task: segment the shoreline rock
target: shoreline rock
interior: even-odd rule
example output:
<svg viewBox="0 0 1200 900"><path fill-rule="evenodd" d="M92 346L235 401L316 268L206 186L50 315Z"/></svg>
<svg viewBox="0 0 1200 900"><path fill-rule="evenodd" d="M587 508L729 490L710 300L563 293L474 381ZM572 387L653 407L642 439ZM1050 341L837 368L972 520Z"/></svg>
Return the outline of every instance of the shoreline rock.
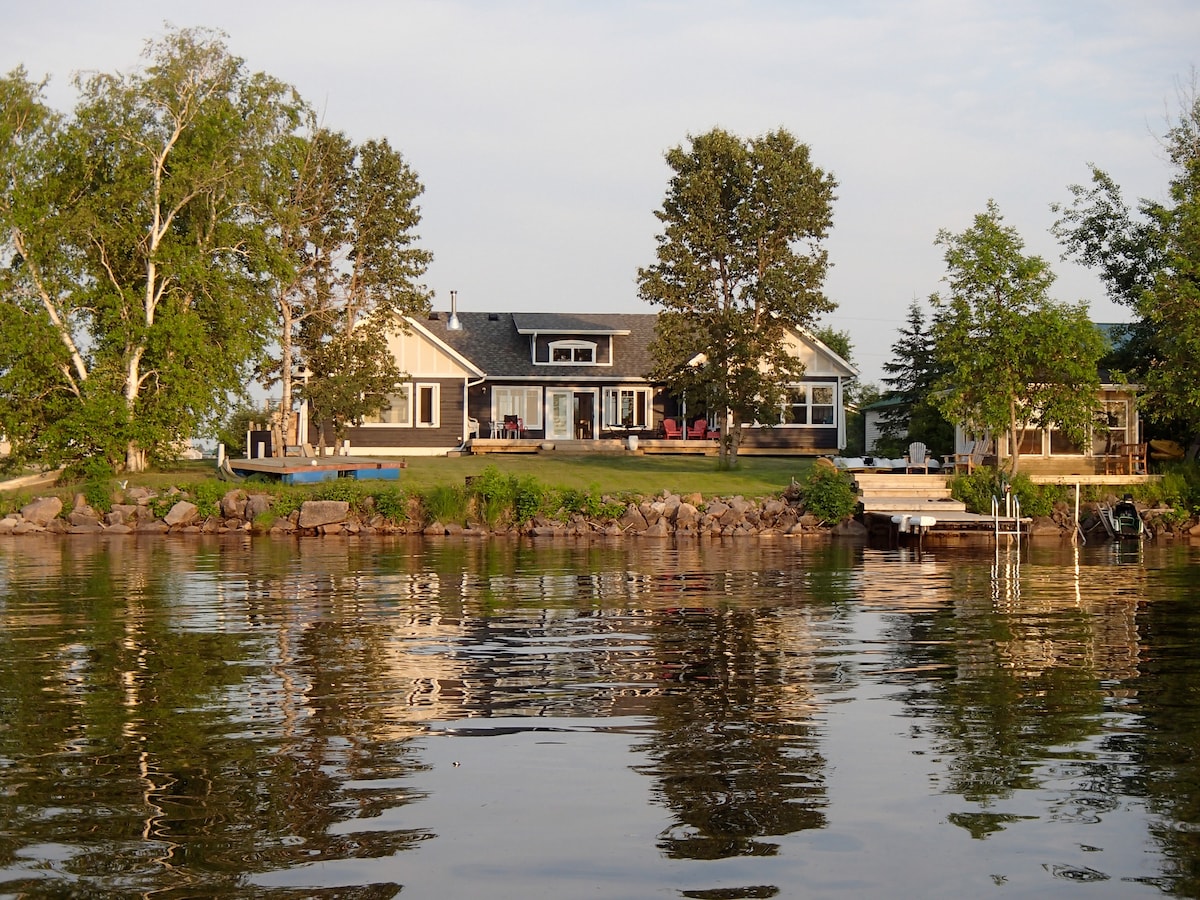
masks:
<svg viewBox="0 0 1200 900"><path fill-rule="evenodd" d="M58 496L37 497L0 519L0 535L53 534L99 534L130 535L191 533L218 534L324 536L386 535L467 536L523 535L537 537L626 536L656 538L675 536L817 536L864 539L868 536L860 520L851 518L838 523L824 523L806 511L802 497L793 491L755 501L739 496L707 498L695 493L683 495L665 491L656 496L627 501L618 516L592 517L575 511L564 519L537 515L522 525L503 524L492 528L478 521L454 522L385 519L369 503L358 513L347 501L311 499L278 518L270 516L277 497L239 487L228 490L209 513L202 515L197 502L175 487L159 495L145 488L134 488L118 497L106 514L93 509L80 494L67 512ZM1149 537L1200 537L1200 522L1165 515L1172 510L1139 507ZM1074 529L1069 512L1057 508L1052 516L1035 518L1028 536L1047 539L1070 537ZM1080 525L1085 534L1093 534L1100 524L1095 502L1082 508ZM605 505L619 506L615 498L605 497ZM418 511L410 503L410 515Z"/></svg>

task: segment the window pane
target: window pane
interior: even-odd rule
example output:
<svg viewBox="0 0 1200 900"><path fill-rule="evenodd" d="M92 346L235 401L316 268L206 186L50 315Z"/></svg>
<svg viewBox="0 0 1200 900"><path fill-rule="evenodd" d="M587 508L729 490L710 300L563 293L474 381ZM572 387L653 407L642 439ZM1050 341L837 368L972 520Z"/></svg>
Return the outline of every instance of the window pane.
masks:
<svg viewBox="0 0 1200 900"><path fill-rule="evenodd" d="M811 408L812 412L812 424L817 425L831 425L835 423L834 406L817 406L815 405Z"/></svg>
<svg viewBox="0 0 1200 900"><path fill-rule="evenodd" d="M826 386L818 385L812 387L812 402L814 405L832 405L834 402L834 390L832 386Z"/></svg>

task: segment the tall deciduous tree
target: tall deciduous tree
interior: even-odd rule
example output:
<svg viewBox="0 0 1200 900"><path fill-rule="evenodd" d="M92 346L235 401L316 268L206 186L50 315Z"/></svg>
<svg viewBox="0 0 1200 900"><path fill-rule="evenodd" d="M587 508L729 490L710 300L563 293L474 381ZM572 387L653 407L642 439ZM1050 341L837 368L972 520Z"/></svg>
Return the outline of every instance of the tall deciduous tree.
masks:
<svg viewBox="0 0 1200 900"><path fill-rule="evenodd" d="M284 434L288 432L298 372L304 371L302 393L340 434L345 425L378 410L386 394L394 392L401 376L381 335L386 327L403 327L403 316L426 311L431 294L418 282L431 260L431 253L416 246L420 210L415 201L424 190L415 173L386 141L368 141L355 148L344 135L313 127L310 136L281 143L273 168L283 177L267 197L275 225L269 230L271 293L276 307L278 356L265 367L281 379Z"/></svg>
<svg viewBox="0 0 1200 900"><path fill-rule="evenodd" d="M960 234L940 231L936 242L945 248L949 287L948 296L933 295L935 355L945 369L935 396L939 408L949 419L1008 437L1011 471L1018 471L1021 439L1026 428L1058 427L1076 444L1085 444L1097 414L1099 380L1097 364L1105 346L1099 332L1088 318L1085 304L1056 304L1047 295L1055 276L1042 258L1023 254L1024 245L1015 229L1004 225L996 204L990 200L986 212L976 216L973 226Z"/></svg>
<svg viewBox="0 0 1200 900"><path fill-rule="evenodd" d="M1076 184L1070 188L1074 198L1070 207L1054 206L1060 217L1054 229L1069 255L1098 270L1111 298L1132 308L1138 316L1125 341L1119 362L1146 385L1145 404L1151 418L1195 441L1200 434L1200 371L1195 363L1200 356L1200 97L1194 87L1181 97L1179 118L1169 123L1162 143L1173 170L1169 183L1169 201L1140 200L1136 215L1122 199L1119 187L1105 172L1093 166L1091 189Z"/></svg>
<svg viewBox="0 0 1200 900"><path fill-rule="evenodd" d="M231 394L242 390L271 318L253 257L261 232L252 201L265 176L266 151L297 126L302 105L292 90L265 75L248 73L240 60L229 55L219 34L201 29L176 30L146 47L147 66L128 74L99 74L75 81L82 97L70 120L56 121L19 71L8 77L0 96L6 128L16 121L24 137L4 152L8 178L0 187L6 257L10 258L0 323L5 350L0 361L0 423L13 438L18 458L41 454L49 461L98 453L134 472L145 468L149 457L170 452ZM21 417L41 406L50 397L55 419L35 415L27 428Z"/></svg>
<svg viewBox="0 0 1200 900"><path fill-rule="evenodd" d="M639 296L662 308L652 349L656 360L654 377L664 380L676 395L699 399L713 409L730 411L733 438L721 446L721 464L726 466L735 460L743 422L778 422L790 385L801 377L804 365L788 351L789 331L810 326L819 315L834 308L822 291L828 262L822 243L831 225L835 180L811 162L809 148L781 129L747 141L717 128L667 152L672 175L658 219L663 223L654 265L638 270Z"/></svg>

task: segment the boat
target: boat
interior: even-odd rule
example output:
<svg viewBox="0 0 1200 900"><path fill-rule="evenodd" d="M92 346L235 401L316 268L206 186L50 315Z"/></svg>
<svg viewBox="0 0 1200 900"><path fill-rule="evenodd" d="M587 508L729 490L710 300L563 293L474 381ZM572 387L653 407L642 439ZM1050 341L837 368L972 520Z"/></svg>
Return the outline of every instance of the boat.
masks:
<svg viewBox="0 0 1200 900"><path fill-rule="evenodd" d="M1118 540L1139 539L1143 537L1145 529L1144 523L1137 509L1131 494L1125 494L1124 498L1111 507L1102 504L1099 508L1100 517L1110 536Z"/></svg>
<svg viewBox="0 0 1200 900"><path fill-rule="evenodd" d="M1186 452L1184 448L1177 442L1169 440L1150 440L1149 445L1152 458L1159 460L1181 460L1185 458Z"/></svg>

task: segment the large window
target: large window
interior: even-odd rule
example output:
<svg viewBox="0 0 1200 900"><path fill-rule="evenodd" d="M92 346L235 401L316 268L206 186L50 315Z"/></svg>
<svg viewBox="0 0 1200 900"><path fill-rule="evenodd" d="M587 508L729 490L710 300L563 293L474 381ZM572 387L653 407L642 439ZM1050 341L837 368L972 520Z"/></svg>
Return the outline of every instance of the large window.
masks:
<svg viewBox="0 0 1200 900"><path fill-rule="evenodd" d="M550 364L566 364L573 365L594 364L596 360L596 343L576 340L562 340L549 343Z"/></svg>
<svg viewBox="0 0 1200 900"><path fill-rule="evenodd" d="M369 426L392 426L409 427L412 422L412 396L411 385L402 385L398 392L387 396L384 405L377 414L364 417L363 424Z"/></svg>
<svg viewBox="0 0 1200 900"><path fill-rule="evenodd" d="M417 427L436 428L440 422L439 385L435 383L415 385L415 423Z"/></svg>
<svg viewBox="0 0 1200 900"><path fill-rule="evenodd" d="M647 388L604 388L603 428L647 428L650 417L651 391Z"/></svg>
<svg viewBox="0 0 1200 900"><path fill-rule="evenodd" d="M435 383L403 384L396 393L387 396L384 405L377 414L364 417L363 425L368 426L409 427L437 427L440 423L440 394L439 385Z"/></svg>
<svg viewBox="0 0 1200 900"><path fill-rule="evenodd" d="M493 388L493 420L498 422L510 415L521 418L526 429L542 429L542 398L541 387L514 387L498 386Z"/></svg>
<svg viewBox="0 0 1200 900"><path fill-rule="evenodd" d="M837 425L836 406L837 393L835 384L814 383L795 385L789 390L789 405L790 419L785 415L783 419L784 424L822 426L833 426Z"/></svg>

